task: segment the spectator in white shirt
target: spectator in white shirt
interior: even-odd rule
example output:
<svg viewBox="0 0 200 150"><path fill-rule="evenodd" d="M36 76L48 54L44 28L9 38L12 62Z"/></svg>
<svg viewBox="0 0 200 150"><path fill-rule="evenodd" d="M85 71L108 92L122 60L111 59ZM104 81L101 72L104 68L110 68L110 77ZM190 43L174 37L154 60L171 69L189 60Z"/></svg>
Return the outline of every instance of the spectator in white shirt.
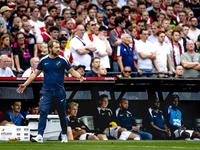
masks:
<svg viewBox="0 0 200 150"><path fill-rule="evenodd" d="M171 59L170 55L169 48L168 44L164 43L165 36L165 32L163 31L158 31L157 35L158 41L153 44L153 47L155 51L156 57L157 58L153 60L153 64L156 70L160 73L159 76L163 76L162 72L166 73L168 71L169 75L172 75ZM169 68L169 72L168 70L167 67L167 63L168 63Z"/></svg>
<svg viewBox="0 0 200 150"><path fill-rule="evenodd" d="M155 58L156 60L155 49L154 51L153 46L151 42L147 41L148 37L148 30L146 29L142 29L140 32L141 41L140 39L135 45L135 49L137 53L138 63L138 68L144 73L151 73L152 71L152 62ZM152 77L152 75L139 75L142 77Z"/></svg>
<svg viewBox="0 0 200 150"><path fill-rule="evenodd" d="M9 64L8 60L8 56L6 55L1 55L0 58L0 77L15 77L15 76L12 71L10 67L8 67L8 62Z"/></svg>
<svg viewBox="0 0 200 150"><path fill-rule="evenodd" d="M189 19L190 23L190 27L189 31L188 36L194 43L197 41L197 38L200 33L200 31L197 27L198 23L198 21L196 17L192 17Z"/></svg>
<svg viewBox="0 0 200 150"><path fill-rule="evenodd" d="M157 33L159 30L160 24L159 26L158 22L153 22L152 24L152 28L151 26L153 34L148 37L148 42L149 40L152 44L158 41L157 34Z"/></svg>
<svg viewBox="0 0 200 150"><path fill-rule="evenodd" d="M98 38L99 38L96 47L97 45L97 50L94 54L94 57L99 57L100 59L100 65L104 65L106 68L110 68L109 56L113 55L112 54L112 50L110 45L107 39L107 28L104 26L100 26L99 31Z"/></svg>
<svg viewBox="0 0 200 150"><path fill-rule="evenodd" d="M39 62L39 58L38 57L34 57L30 59L30 61L31 67L26 70L23 74L22 77L28 77L34 72L37 67ZM39 76L38 74L38 77L44 77L43 73L42 72Z"/></svg>
<svg viewBox="0 0 200 150"><path fill-rule="evenodd" d="M82 65L86 66L86 69L84 70L90 70L91 58L91 52L95 52L97 50L96 46L92 46L87 43L83 40L84 32L85 34L85 29L83 25L78 25L77 28L77 34L70 42L70 50L72 54L74 61L76 61L80 63Z"/></svg>

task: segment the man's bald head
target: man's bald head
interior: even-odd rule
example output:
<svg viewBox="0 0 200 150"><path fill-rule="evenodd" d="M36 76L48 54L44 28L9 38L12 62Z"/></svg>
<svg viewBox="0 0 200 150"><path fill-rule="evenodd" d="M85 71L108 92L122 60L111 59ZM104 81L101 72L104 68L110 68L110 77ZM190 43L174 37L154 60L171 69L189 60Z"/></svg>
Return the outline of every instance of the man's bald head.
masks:
<svg viewBox="0 0 200 150"><path fill-rule="evenodd" d="M186 44L186 47L188 51L194 51L195 46L193 41L192 40L188 40Z"/></svg>
<svg viewBox="0 0 200 150"><path fill-rule="evenodd" d="M121 39L123 44L127 45L130 44L130 39L131 41L130 36L130 35L126 33L124 33L123 35L122 33Z"/></svg>

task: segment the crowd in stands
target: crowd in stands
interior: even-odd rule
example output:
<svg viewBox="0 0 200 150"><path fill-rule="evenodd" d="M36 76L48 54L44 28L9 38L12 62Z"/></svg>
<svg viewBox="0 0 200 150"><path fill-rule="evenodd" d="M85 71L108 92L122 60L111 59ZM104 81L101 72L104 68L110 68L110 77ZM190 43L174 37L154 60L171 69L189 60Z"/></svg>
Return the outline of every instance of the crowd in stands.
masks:
<svg viewBox="0 0 200 150"><path fill-rule="evenodd" d="M35 61L35 57L44 58L48 53L48 49L47 45L50 39L57 39L60 43L60 56L65 57L71 64L76 64L75 69L81 70L82 74L87 77L92 77L105 76L106 72L123 72L126 66L130 67L132 72L137 72L139 77L155 77L151 74L158 74L158 77L167 77L173 75L177 65L183 65L183 77L198 77L200 68L199 50L200 44L200 17L198 12L200 6L197 0L185 1L171 0L151 0L130 0L126 1L118 0L98 0L94 1L88 0L39 0L35 1L31 0L5 0L0 2L0 47L1 55L8 55L8 61L1 61L1 71L0 76L4 77L17 76L28 77L37 67ZM96 68L92 58L99 58L100 62ZM98 71L100 66L107 69L99 76ZM72 76L66 73L66 77ZM80 65L84 67L77 67Z"/></svg>

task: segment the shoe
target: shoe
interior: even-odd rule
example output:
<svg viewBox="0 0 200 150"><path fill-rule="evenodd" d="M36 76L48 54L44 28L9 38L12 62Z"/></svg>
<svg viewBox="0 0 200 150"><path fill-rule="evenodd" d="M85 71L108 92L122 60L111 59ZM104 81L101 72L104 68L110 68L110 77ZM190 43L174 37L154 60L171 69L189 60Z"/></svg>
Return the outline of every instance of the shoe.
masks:
<svg viewBox="0 0 200 150"><path fill-rule="evenodd" d="M68 142L68 139L66 134L61 134L61 142L64 143Z"/></svg>
<svg viewBox="0 0 200 150"><path fill-rule="evenodd" d="M41 142L42 144L43 140L43 137L39 134L35 137L31 138L31 142Z"/></svg>

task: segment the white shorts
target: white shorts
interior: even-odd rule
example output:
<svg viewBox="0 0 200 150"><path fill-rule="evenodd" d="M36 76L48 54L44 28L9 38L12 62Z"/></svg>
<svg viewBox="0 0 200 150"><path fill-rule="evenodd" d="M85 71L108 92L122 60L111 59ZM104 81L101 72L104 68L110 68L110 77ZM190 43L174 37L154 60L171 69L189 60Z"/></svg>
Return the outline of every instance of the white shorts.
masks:
<svg viewBox="0 0 200 150"><path fill-rule="evenodd" d="M118 139L118 131L120 127L113 127L108 130L104 130L103 134L104 133L108 138L110 136L116 138L114 139Z"/></svg>
<svg viewBox="0 0 200 150"><path fill-rule="evenodd" d="M87 133L83 134L77 138L80 140L87 140L86 137L87 139L87 135L94 135L96 133Z"/></svg>
<svg viewBox="0 0 200 150"><path fill-rule="evenodd" d="M180 130L178 129L174 131L175 137L176 138L177 138L181 137L182 133L183 131L184 133L184 131L189 133L190 134L190 138L191 138L194 131L192 130Z"/></svg>

